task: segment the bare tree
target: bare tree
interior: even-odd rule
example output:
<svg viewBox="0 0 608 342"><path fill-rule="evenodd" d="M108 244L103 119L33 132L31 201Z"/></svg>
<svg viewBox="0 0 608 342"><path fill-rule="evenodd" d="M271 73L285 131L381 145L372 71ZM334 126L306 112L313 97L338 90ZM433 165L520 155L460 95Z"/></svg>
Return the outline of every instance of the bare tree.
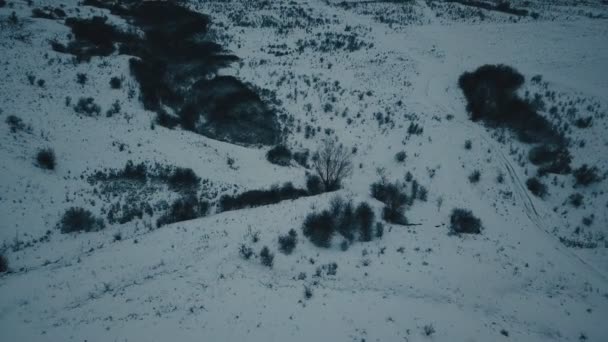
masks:
<svg viewBox="0 0 608 342"><path fill-rule="evenodd" d="M313 161L313 167L323 184L325 191L333 191L339 189L341 185L341 181L352 173L351 153L342 145L335 140L330 139L326 139L321 147L314 156Z"/></svg>

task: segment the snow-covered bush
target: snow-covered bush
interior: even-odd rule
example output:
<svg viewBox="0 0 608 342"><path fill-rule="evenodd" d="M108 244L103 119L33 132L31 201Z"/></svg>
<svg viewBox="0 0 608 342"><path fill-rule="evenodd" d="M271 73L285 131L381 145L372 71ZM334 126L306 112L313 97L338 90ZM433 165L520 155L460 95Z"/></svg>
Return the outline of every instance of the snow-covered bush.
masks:
<svg viewBox="0 0 608 342"><path fill-rule="evenodd" d="M219 205L220 211L225 211L236 210L244 208L261 206L263 205L274 204L284 200L294 199L308 195L307 190L295 188L291 182L287 182L282 187L274 186L267 190L251 190L234 196L228 195L224 195L220 198Z"/></svg>
<svg viewBox="0 0 608 342"><path fill-rule="evenodd" d="M95 100L91 97L87 97L89 98L80 98L77 103L74 107L74 111L79 114L84 114L90 116L99 115L101 111L101 107L99 105L95 103Z"/></svg>
<svg viewBox="0 0 608 342"><path fill-rule="evenodd" d="M400 163L403 163L405 161L406 157L406 153L405 151L401 151L395 154L395 160Z"/></svg>
<svg viewBox="0 0 608 342"><path fill-rule="evenodd" d="M451 233L458 234L464 233L471 234L477 234L481 233L482 226L480 219L474 216L470 210L457 208L452 211L450 218L450 227Z"/></svg>
<svg viewBox="0 0 608 342"><path fill-rule="evenodd" d="M243 259L248 260L253 256L253 250L248 246L244 244L241 244L239 247L239 254Z"/></svg>
<svg viewBox="0 0 608 342"><path fill-rule="evenodd" d="M468 177L469 181L474 184L475 183L479 182L481 175L480 171L478 170L474 170Z"/></svg>
<svg viewBox="0 0 608 342"><path fill-rule="evenodd" d="M170 187L175 191L189 191L198 189L200 181L200 179L192 169L188 168L177 167L173 171L168 177L167 181Z"/></svg>
<svg viewBox="0 0 608 342"><path fill-rule="evenodd" d="M323 185L322 181L320 177L316 175L308 175L306 180L306 184L307 190L310 195L314 195L321 194L323 191Z"/></svg>
<svg viewBox="0 0 608 342"><path fill-rule="evenodd" d="M53 170L55 169L56 163L54 151L50 148L46 148L39 150L36 156L37 165L42 169Z"/></svg>
<svg viewBox="0 0 608 342"><path fill-rule="evenodd" d="M102 218L96 218L90 211L80 207L72 207L66 210L58 224L58 227L62 233L68 233L82 231L88 232L97 231L106 228Z"/></svg>

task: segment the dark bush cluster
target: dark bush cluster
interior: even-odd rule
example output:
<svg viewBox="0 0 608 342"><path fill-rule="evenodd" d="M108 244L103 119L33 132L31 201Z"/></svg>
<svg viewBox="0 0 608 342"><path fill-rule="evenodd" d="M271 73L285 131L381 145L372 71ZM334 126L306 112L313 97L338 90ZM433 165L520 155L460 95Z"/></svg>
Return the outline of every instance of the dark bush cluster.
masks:
<svg viewBox="0 0 608 342"><path fill-rule="evenodd" d="M274 254L270 252L269 248L265 245L260 252L259 254L262 265L272 268L274 263Z"/></svg>
<svg viewBox="0 0 608 342"><path fill-rule="evenodd" d="M568 197L568 201L573 207L578 208L582 205L583 205L583 202L584 198L582 194L578 193L573 193Z"/></svg>
<svg viewBox="0 0 608 342"><path fill-rule="evenodd" d="M172 171L167 180L170 187L175 191L195 191L199 188L200 179L192 169L188 168L177 167Z"/></svg>
<svg viewBox="0 0 608 342"><path fill-rule="evenodd" d="M234 196L228 195L224 195L220 198L219 205L220 211L225 211L236 210L251 207L255 207L278 203L284 200L290 200L309 195L308 194L307 190L295 188L292 183L289 182L280 187L275 186L267 190L251 190Z"/></svg>
<svg viewBox="0 0 608 342"><path fill-rule="evenodd" d="M284 166L289 166L291 162L292 156L291 151L284 145L277 145L268 151L266 155L267 160L272 163L277 165Z"/></svg>
<svg viewBox="0 0 608 342"><path fill-rule="evenodd" d="M157 220L157 227L177 222L195 219L206 215L209 209L209 203L198 199L194 196L185 196L174 201L171 205L168 211Z"/></svg>
<svg viewBox="0 0 608 342"><path fill-rule="evenodd" d="M407 156L405 151L401 151L395 154L395 160L400 163L403 163L405 161L406 157Z"/></svg>
<svg viewBox="0 0 608 342"><path fill-rule="evenodd" d="M474 216L470 210L455 208L452 212L450 218L450 229L451 233L456 234L466 233L467 234L477 234L481 233L482 226L480 219Z"/></svg>
<svg viewBox="0 0 608 342"><path fill-rule="evenodd" d="M19 131L23 131L30 132L32 131L32 128L24 123L22 119L14 115L9 115L6 119L5 121L9 127L11 133L15 133Z"/></svg>
<svg viewBox="0 0 608 342"><path fill-rule="evenodd" d="M110 85L112 89L120 89L122 86L122 78L120 78L115 76L110 79Z"/></svg>
<svg viewBox="0 0 608 342"><path fill-rule="evenodd" d="M374 235L373 226L375 215L373 210L367 203L363 202L356 207L353 206L352 202L345 202L341 197L337 197L332 200L330 209L324 210L318 213L312 213L308 214L303 223L303 233L315 246L327 248L331 246L331 240L336 232L343 236L347 241L353 242L358 235L359 241L371 241Z"/></svg>
<svg viewBox="0 0 608 342"><path fill-rule="evenodd" d="M239 247L239 254L243 259L248 260L252 257L254 253L252 248L244 244L241 244Z"/></svg>
<svg viewBox="0 0 608 342"><path fill-rule="evenodd" d="M459 85L463 92L467 101L467 108L473 121L483 120L493 126L504 126L515 132L520 141L527 143L541 143L529 155L531 161L540 167L539 172L544 173L566 173L570 172L569 164L571 159L566 145L566 140L560 132L545 118L537 113L534 103L519 98L516 92L524 82L524 76L511 67L503 65L485 65L472 72L466 72L459 77Z"/></svg>
<svg viewBox="0 0 608 342"><path fill-rule="evenodd" d="M1 254L0 255L0 273L3 273L8 272L9 267L8 260L3 253Z"/></svg>
<svg viewBox="0 0 608 342"><path fill-rule="evenodd" d="M55 169L56 163L54 151L50 148L46 148L39 150L36 156L37 165L42 169L53 170Z"/></svg>
<svg viewBox="0 0 608 342"><path fill-rule="evenodd" d="M598 182L602 179L599 175L599 170L596 166L590 167L586 164L585 164L580 167L574 170L573 174L576 181L576 185L588 186L593 183Z"/></svg>
<svg viewBox="0 0 608 342"><path fill-rule="evenodd" d="M323 193L324 189L322 181L320 177L316 175L308 175L306 179L306 184L307 190L310 195L317 195Z"/></svg>
<svg viewBox="0 0 608 342"><path fill-rule="evenodd" d="M288 255L292 253L295 248L297 244L297 233L294 229L290 229L287 235L282 235L278 237L279 249L283 253Z"/></svg>
<svg viewBox="0 0 608 342"><path fill-rule="evenodd" d="M474 170L468 177L469 181L474 184L475 183L479 182L481 175L480 171L478 170Z"/></svg>
<svg viewBox="0 0 608 342"><path fill-rule="evenodd" d="M54 8L45 6L44 8L36 8L32 9L32 17L35 18L41 18L54 20L55 19L62 19L66 17L66 15L65 11L60 8ZM1 4L0 7L2 7Z"/></svg>
<svg viewBox="0 0 608 342"><path fill-rule="evenodd" d="M543 198L548 194L547 186L543 183L536 177L532 177L527 180L526 183L527 188L529 189L532 194L538 197Z"/></svg>
<svg viewBox="0 0 608 342"><path fill-rule="evenodd" d="M78 207L70 207L63 215L58 224L58 227L62 233L67 233L83 231L88 232L97 231L106 228L102 218L97 218L88 210Z"/></svg>
<svg viewBox="0 0 608 342"><path fill-rule="evenodd" d="M406 190L404 185L397 183L392 183L382 180L371 185L371 191L372 197L385 204L382 214L383 219L388 222L396 224L407 224L407 220L404 214L405 206L409 204L413 201L413 198L410 199L406 193Z"/></svg>
<svg viewBox="0 0 608 342"><path fill-rule="evenodd" d="M95 101L91 96L87 98L80 98L77 103L74 107L74 111L79 114L82 114L90 116L98 116L101 112L101 108Z"/></svg>

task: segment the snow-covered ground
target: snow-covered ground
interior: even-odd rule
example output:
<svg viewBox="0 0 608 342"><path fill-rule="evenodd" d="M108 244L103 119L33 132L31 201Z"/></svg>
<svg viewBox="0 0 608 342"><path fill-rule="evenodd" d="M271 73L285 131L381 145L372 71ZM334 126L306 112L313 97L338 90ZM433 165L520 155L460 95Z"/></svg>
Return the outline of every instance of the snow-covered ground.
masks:
<svg viewBox="0 0 608 342"><path fill-rule="evenodd" d="M548 176L548 196L541 200L530 193L524 181L536 172L526 157L530 146L469 120L457 77L482 65L503 63L518 69L528 80L520 95L556 91L555 104L546 99L546 112L554 105L594 117L592 127L569 129L573 168L586 163L608 171L608 100L608 7L600 1L531 2L530 8L541 15L534 20L484 10L484 19L447 13L446 7L469 9L457 4L363 2L346 6L337 1L244 2L192 2L191 7L212 17L218 39L242 61L220 71L274 92L292 121L283 122L289 147L314 151L326 134L336 138L354 152L354 171L340 191L262 207L219 213L154 229L156 216L108 226L99 232L62 234L55 227L67 207L82 206L101 216L110 204L87 179L94 171L122 167L129 160L191 168L219 194L268 187L290 181L302 188L306 170L301 166L280 167L265 159L266 147L237 146L182 130L153 125L155 114L144 110L136 94L139 85L129 74L128 56L94 57L90 63L72 64L70 56L52 51L48 40L65 40L70 31L61 20L34 19L26 2L8 0L9 5L0 9L0 235L11 272L0 276L0 330L3 341L313 341L584 341L608 340L608 198L606 180L575 190L572 175ZM300 234L304 217L314 209L325 209L335 195L371 203L379 218L382 204L370 197L369 186L383 174L390 180L402 180L408 171L430 191L427 202L417 202L405 213L414 226L387 225L383 238L354 244L347 250L317 248ZM481 235L448 236L449 214L453 208L470 208L485 226ZM110 118L79 116L65 103L68 95L72 102L89 95L105 111L118 99L122 112ZM362 48L321 51L306 41L321 42L329 34L355 35ZM69 17L106 12L69 0L39 0L33 6L63 6ZM262 266L257 258L243 260L237 249L244 242L256 251L267 245L275 255L273 268ZM57 169L50 171L35 167L36 151L51 146L57 156ZM292 255L279 253L277 237L294 228L300 239ZM12 132L4 120L14 114L32 129ZM575 191L585 196L581 208L571 207L566 200ZM318 266L337 263L336 274L316 274ZM566 247L563 239L592 243L593 248ZM112 76L125 76L122 89L110 89L109 82ZM421 135L407 134L412 121L424 128ZM467 178L475 170L482 172L480 181L472 185ZM394 160L399 150L408 153L404 164ZM89 75L85 85L76 83L77 73ZM259 242L251 242L251 231L260 233ZM7 23L14 10L19 24ZM307 124L317 133L306 138ZM467 138L473 143L470 150L463 148ZM535 75L542 75L542 82L530 82ZM593 214L589 226L581 221ZM306 299L305 287L313 293Z"/></svg>

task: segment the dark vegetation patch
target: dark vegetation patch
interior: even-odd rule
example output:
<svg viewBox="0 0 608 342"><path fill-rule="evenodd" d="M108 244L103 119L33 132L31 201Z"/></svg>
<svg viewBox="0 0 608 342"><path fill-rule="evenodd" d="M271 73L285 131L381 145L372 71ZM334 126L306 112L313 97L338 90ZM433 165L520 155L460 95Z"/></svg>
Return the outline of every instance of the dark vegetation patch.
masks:
<svg viewBox="0 0 608 342"><path fill-rule="evenodd" d="M287 235L281 235L278 237L279 249L281 252L288 255L292 253L295 248L297 244L297 233L294 229L290 229Z"/></svg>
<svg viewBox="0 0 608 342"><path fill-rule="evenodd" d="M308 49L318 52L326 53L338 50L344 50L350 52L352 52L373 47L373 43L367 43L359 38L356 33L346 33L346 34L331 32L325 32L323 33L317 33L316 38L305 40L300 39L296 42L297 50L301 53Z"/></svg>
<svg viewBox="0 0 608 342"><path fill-rule="evenodd" d="M0 253L0 273L3 273L8 272L9 266L8 260L4 254L3 252L1 255Z"/></svg>
<svg viewBox="0 0 608 342"><path fill-rule="evenodd" d="M280 187L278 186L274 186L266 190L250 190L234 196L228 195L224 195L220 198L219 205L219 209L221 212L241 209L245 208L249 208L278 203L284 200L291 200L310 195L307 190L295 188L292 183L289 182Z"/></svg>
<svg viewBox="0 0 608 342"><path fill-rule="evenodd" d="M571 156L567 148L567 142L563 135L545 118L537 113L535 105L518 97L516 91L524 82L524 77L513 68L503 65L485 65L472 72L465 72L459 79L459 85L467 100L467 108L473 121L483 120L490 127L506 127L515 132L519 140L525 143L531 143L538 144L530 151L529 158L531 162L539 167L539 174L554 173L561 174L570 173Z"/></svg>
<svg viewBox="0 0 608 342"><path fill-rule="evenodd" d="M277 165L284 166L289 166L291 162L292 157L292 153L286 146L281 144L274 147L267 152L266 157L269 162Z"/></svg>
<svg viewBox="0 0 608 342"><path fill-rule="evenodd" d="M274 254L270 252L269 248L265 245L260 252L260 254L259 254L262 265L272 268L274 263Z"/></svg>
<svg viewBox="0 0 608 342"><path fill-rule="evenodd" d="M246 144L274 144L279 140L280 132L274 109L265 103L251 85L245 84L233 76L215 76L218 70L239 59L235 56L229 55L219 44L212 42L207 34L211 23L208 16L190 10L174 2L158 1L112 1L86 0L83 4L108 9L114 14L122 17L145 33L143 37L122 31L108 23L106 18L96 17L89 19L67 18L65 24L71 27L75 39L65 45L55 42L52 47L57 51L75 55L79 61L88 61L93 56L107 56L115 52L135 56L130 61L130 71L140 86L141 99L145 109L157 112L157 123L170 128L177 126L220 140ZM164 110L164 106L170 107L170 112Z"/></svg>
<svg viewBox="0 0 608 342"><path fill-rule="evenodd" d="M66 17L66 13L60 8L55 8L47 6L46 6L42 8L34 8L32 11L32 17L35 18L41 18L54 20L57 19L62 19Z"/></svg>
<svg viewBox="0 0 608 342"><path fill-rule="evenodd" d="M388 182L383 176L379 181L372 184L370 188L372 197L385 204L382 213L382 218L387 222L395 224L405 225L409 224L405 214L406 207L413 205L415 200L426 201L428 194L427 189L411 177L406 177L407 183L393 182Z"/></svg>
<svg viewBox="0 0 608 342"><path fill-rule="evenodd" d="M21 131L25 132L30 133L32 132L32 128L30 125L26 125L21 118L18 117L14 115L9 115L6 119L5 121L9 128L11 132L12 133L16 133Z"/></svg>
<svg viewBox="0 0 608 342"><path fill-rule="evenodd" d="M513 15L522 16L526 16L530 15L534 17L539 15L535 13L530 13L528 10L512 7L509 1L498 1L497 3L493 3L484 1L470 0L446 0L446 2L457 3L462 5L474 7L483 9L491 11L495 11Z"/></svg>
<svg viewBox="0 0 608 342"><path fill-rule="evenodd" d="M61 232L63 233L82 232L80 231L88 232L97 231L106 228L102 218L96 218L89 210L79 207L71 207L65 212L57 225Z"/></svg>
<svg viewBox="0 0 608 342"><path fill-rule="evenodd" d="M534 195L538 197L543 198L548 194L547 186L543 183L536 177L531 177L533 178L529 178L526 182L526 185L530 192Z"/></svg>
<svg viewBox="0 0 608 342"><path fill-rule="evenodd" d="M303 223L303 233L315 246L327 248L331 246L331 240L335 233L338 233L345 238L346 244L349 244L357 238L361 241L371 241L374 236L374 225L375 215L373 210L367 203L363 202L355 207L351 201L346 202L340 197L336 197L332 201L329 209L308 214Z"/></svg>
<svg viewBox="0 0 608 342"><path fill-rule="evenodd" d="M94 99L91 97L84 98L84 97L79 99L77 103L74 107L74 111L79 114L90 116L98 116L101 112L101 107L97 104L96 104Z"/></svg>
<svg viewBox="0 0 608 342"><path fill-rule="evenodd" d="M42 169L53 170L55 169L56 163L54 151L50 148L46 148L39 150L36 156L37 165Z"/></svg>
<svg viewBox="0 0 608 342"><path fill-rule="evenodd" d="M577 185L587 186L593 183L601 181L602 178L600 177L598 168L594 166L590 168L586 163L580 167L574 170L573 174L575 178L576 184Z"/></svg>
<svg viewBox="0 0 608 342"><path fill-rule="evenodd" d="M206 216L210 206L207 201L200 200L192 195L189 196L185 196L174 201L167 212L157 219L157 228L167 224L195 219L201 217Z"/></svg>
<svg viewBox="0 0 608 342"><path fill-rule="evenodd" d="M454 234L480 234L482 227L480 219L474 216L470 210L455 208L452 212L450 218L450 232Z"/></svg>

